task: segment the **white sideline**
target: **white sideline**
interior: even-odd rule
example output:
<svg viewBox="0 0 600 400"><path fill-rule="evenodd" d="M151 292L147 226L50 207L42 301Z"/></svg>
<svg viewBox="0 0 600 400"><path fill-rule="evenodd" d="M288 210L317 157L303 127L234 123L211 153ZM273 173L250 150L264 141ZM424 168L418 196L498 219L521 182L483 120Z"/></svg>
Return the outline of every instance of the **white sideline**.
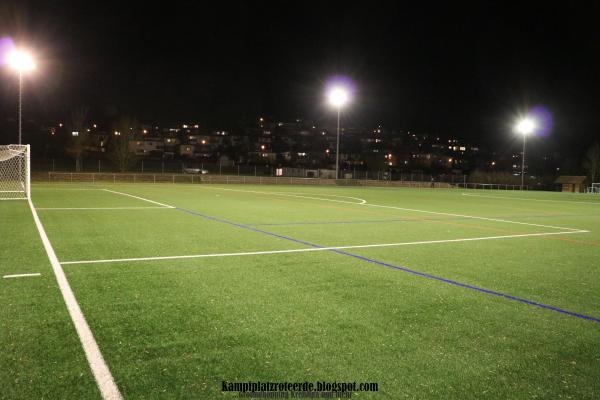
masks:
<svg viewBox="0 0 600 400"><path fill-rule="evenodd" d="M116 262L148 261L201 258L218 257L245 256L307 252L338 250L382 247L389 247L432 244L462 242L514 238L570 234L581 233L588 233L590 232L582 229L577 231L537 233L494 236L469 238L437 240L409 242L357 245L325 247L316 247L296 249L261 251L248 252L226 253L200 254L193 255L171 256L148 257L94 260L72 261L61 262L62 265L87 264L109 263Z"/></svg>
<svg viewBox="0 0 600 400"><path fill-rule="evenodd" d="M50 207L44 208L37 208L37 210L126 210L149 209L171 209L174 207L152 206L146 207L60 207L54 208Z"/></svg>
<svg viewBox="0 0 600 400"><path fill-rule="evenodd" d="M17 278L24 277L28 277L41 276L41 273L27 273L23 274L4 275L3 278L4 279Z"/></svg>
<svg viewBox="0 0 600 400"><path fill-rule="evenodd" d="M159 205L166 208L175 208L175 207L144 198L126 193L116 191L107 189L102 189L102 190L113 193L134 198L148 202Z"/></svg>
<svg viewBox="0 0 600 400"><path fill-rule="evenodd" d="M467 193L462 193L463 196L477 197L497 199L520 200L526 201L549 202L573 203L578 204L592 204L600 206L600 202L586 201L561 200L542 199L528 198L515 197L507 196L503 196L483 195Z"/></svg>
<svg viewBox="0 0 600 400"><path fill-rule="evenodd" d="M346 201L325 199L315 197L311 199L337 202L357 205L392 209L438 215L442 215L472 219L475 219L514 224L547 228L574 231L583 231L578 228L574 228L555 226L523 222L494 218L475 216L460 214L440 212L431 211L391 206L372 204L365 201L364 203L359 203ZM215 187L209 189L223 190L270 195L279 195L279 194L270 192L252 191L237 189L231 189ZM290 196L293 197L302 197L300 196Z"/></svg>
<svg viewBox="0 0 600 400"><path fill-rule="evenodd" d="M33 204L30 198L28 201L38 231L51 264L64 300L81 342L87 359L102 396L104 400L121 400L122 396L101 353L91 330L83 314L50 242Z"/></svg>

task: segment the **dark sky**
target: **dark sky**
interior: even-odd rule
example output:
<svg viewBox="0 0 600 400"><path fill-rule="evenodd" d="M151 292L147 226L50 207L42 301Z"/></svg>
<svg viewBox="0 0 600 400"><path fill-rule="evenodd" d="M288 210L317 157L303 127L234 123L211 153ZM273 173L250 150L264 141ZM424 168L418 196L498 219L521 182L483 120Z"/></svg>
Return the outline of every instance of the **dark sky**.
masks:
<svg viewBox="0 0 600 400"><path fill-rule="evenodd" d="M107 120L123 112L150 124L197 122L205 126L227 126L241 120L266 115L280 119L305 118L329 125L334 115L323 103L323 87L329 76L344 73L356 82L357 94L344 119L347 124L367 126L381 123L387 127L454 136L470 140L506 143L513 139L509 128L517 115L538 104L547 108L555 119L550 139L556 146L584 146L599 137L600 31L597 26L600 8L589 2L525 3L479 2L480 5L431 2L230 1L192 2L103 2L19 1L0 5L0 34L29 45L39 56L39 69L27 80L28 117L43 121L60 120L71 106L88 105L99 120ZM7 71L0 72L0 116L5 119L15 111L15 81Z"/></svg>

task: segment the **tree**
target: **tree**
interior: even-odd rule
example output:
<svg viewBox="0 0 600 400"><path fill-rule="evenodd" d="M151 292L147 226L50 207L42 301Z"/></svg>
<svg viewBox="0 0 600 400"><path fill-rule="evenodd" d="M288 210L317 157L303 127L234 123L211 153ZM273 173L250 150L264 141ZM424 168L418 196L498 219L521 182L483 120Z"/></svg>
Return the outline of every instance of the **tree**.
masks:
<svg viewBox="0 0 600 400"><path fill-rule="evenodd" d="M588 150L585 155L584 160L583 166L587 171L593 182L600 182L600 144L595 142Z"/></svg>
<svg viewBox="0 0 600 400"><path fill-rule="evenodd" d="M133 140L133 132L131 128L137 127L137 121L133 118L123 115L115 125L115 128L110 140L108 157L113 162L120 172L125 172L137 161L137 157L134 151L130 150L129 140Z"/></svg>
<svg viewBox="0 0 600 400"><path fill-rule="evenodd" d="M88 148L89 136L86 130L86 126L88 114L88 107L79 107L72 110L67 122L67 128L69 136L65 147L66 153L75 159L75 166L76 172L81 172L81 163L83 155L87 152Z"/></svg>

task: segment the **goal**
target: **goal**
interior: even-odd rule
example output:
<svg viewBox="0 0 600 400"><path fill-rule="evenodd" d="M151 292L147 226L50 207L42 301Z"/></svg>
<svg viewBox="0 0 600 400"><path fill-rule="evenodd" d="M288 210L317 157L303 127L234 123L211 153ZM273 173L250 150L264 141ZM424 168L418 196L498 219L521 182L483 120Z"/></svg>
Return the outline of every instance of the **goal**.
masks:
<svg viewBox="0 0 600 400"><path fill-rule="evenodd" d="M589 193L596 193L596 194L600 193L600 183L592 183L590 187L588 187L586 191Z"/></svg>
<svg viewBox="0 0 600 400"><path fill-rule="evenodd" d="M0 145L0 200L5 200L30 199L30 145Z"/></svg>

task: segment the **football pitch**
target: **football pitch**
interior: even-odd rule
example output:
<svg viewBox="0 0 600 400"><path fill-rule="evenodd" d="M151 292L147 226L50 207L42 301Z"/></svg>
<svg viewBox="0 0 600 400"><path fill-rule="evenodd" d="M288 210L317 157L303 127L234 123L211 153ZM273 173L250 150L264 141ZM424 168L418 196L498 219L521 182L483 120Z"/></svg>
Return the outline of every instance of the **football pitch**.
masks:
<svg viewBox="0 0 600 400"><path fill-rule="evenodd" d="M600 196L563 193L317 186L141 184L32 184L33 214L27 201L0 201L0 300L2 304L0 340L0 399L60 398L191 399L235 398L238 393L221 391L223 382L343 382L376 383L377 391L355 391L353 398L395 399L558 398L589 399L600 397Z"/></svg>

